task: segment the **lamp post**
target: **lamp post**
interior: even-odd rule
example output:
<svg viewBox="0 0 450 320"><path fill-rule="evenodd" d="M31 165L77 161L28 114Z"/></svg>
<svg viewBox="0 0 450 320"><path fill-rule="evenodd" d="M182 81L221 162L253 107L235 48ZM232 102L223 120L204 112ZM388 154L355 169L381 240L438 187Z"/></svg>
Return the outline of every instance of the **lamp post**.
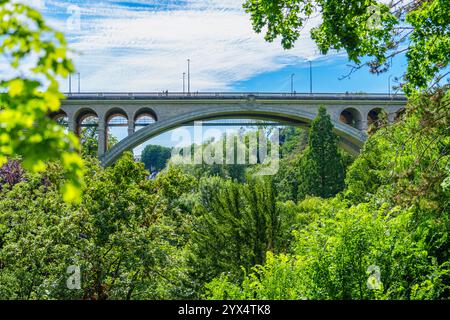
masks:
<svg viewBox="0 0 450 320"><path fill-rule="evenodd" d="M188 94L190 94L190 59L187 59L188 67Z"/></svg>
<svg viewBox="0 0 450 320"><path fill-rule="evenodd" d="M293 79L295 75L293 72L291 75L291 93L292 95L294 91L293 87L294 89L293 83Z"/></svg>
<svg viewBox="0 0 450 320"><path fill-rule="evenodd" d="M71 74L69 74L69 94L71 94Z"/></svg>
<svg viewBox="0 0 450 320"><path fill-rule="evenodd" d="M78 77L78 93L80 93L80 72L77 73Z"/></svg>
<svg viewBox="0 0 450 320"><path fill-rule="evenodd" d="M391 97L391 79L392 75L389 75L388 80L388 96Z"/></svg>
<svg viewBox="0 0 450 320"><path fill-rule="evenodd" d="M314 93L313 92L312 85L313 78L312 80L312 62L313 61L309 60L310 70L310 94Z"/></svg>
<svg viewBox="0 0 450 320"><path fill-rule="evenodd" d="M183 94L185 94L185 77L186 73L184 71L183 73Z"/></svg>

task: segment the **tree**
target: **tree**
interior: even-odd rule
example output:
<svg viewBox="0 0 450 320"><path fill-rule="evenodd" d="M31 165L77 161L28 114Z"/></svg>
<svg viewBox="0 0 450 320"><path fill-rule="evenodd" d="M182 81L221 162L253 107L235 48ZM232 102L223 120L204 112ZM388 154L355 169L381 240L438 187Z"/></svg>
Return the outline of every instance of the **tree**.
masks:
<svg viewBox="0 0 450 320"><path fill-rule="evenodd" d="M180 244L183 240L176 231L171 213L178 211L173 200L187 190L186 184L179 186L177 181L187 181L174 172L165 177L166 173L161 174L158 182L146 179L147 173L143 165L135 162L131 153L126 153L114 166L103 169L95 158L87 162L85 176L87 188L79 205L71 205L64 202L58 190L63 178L60 165L56 163L48 164L48 170L39 174L26 173L25 179L10 179L0 192L0 299L155 299L180 298L185 296L183 281L186 277L183 248ZM81 267L81 290L71 290L67 288L67 268L72 265ZM14 163L2 169L17 172Z"/></svg>
<svg viewBox="0 0 450 320"><path fill-rule="evenodd" d="M380 128L365 144L362 153L349 168L346 177L347 190L345 194L353 203L366 202L377 194L383 194L384 201L392 201L396 204L421 204L424 209L441 208L443 214L446 197L441 185L448 173L446 168L449 161L449 142L450 137L448 124L450 117L449 109L450 95L448 88L443 88L435 93L424 95L414 101L409 102L408 109L403 119L387 127Z"/></svg>
<svg viewBox="0 0 450 320"><path fill-rule="evenodd" d="M200 288L205 283L224 272L229 274L232 279L240 279L242 275L242 269L248 270L254 265L264 263L267 251L277 252L285 251L286 240L289 236L290 219L284 216L290 211L281 210L276 201L276 196L271 179L258 179L249 181L246 185L215 177L213 178L203 179L200 185L200 199L199 204L194 211L194 219L192 229L191 240L188 246L191 270L191 276Z"/></svg>
<svg viewBox="0 0 450 320"><path fill-rule="evenodd" d="M47 117L48 113L57 111L60 106L60 99L64 97L59 93L57 78L66 77L75 70L72 63L67 57L67 44L62 33L57 32L48 26L39 12L15 1L5 0L0 0L0 56L6 68L5 77L0 82L0 165L6 164L8 157L21 156L25 168L35 172L45 170L45 161L54 160L60 160L64 168L67 181L62 187L65 200L72 201L79 199L82 185L82 171L83 163L81 158L78 154L79 143L74 134L65 132L63 128Z"/></svg>
<svg viewBox="0 0 450 320"><path fill-rule="evenodd" d="M81 153L83 158L92 157L96 158L98 155L98 131L94 121L92 121L91 125L86 127L82 127L80 131L80 137L79 137L81 145ZM107 148L108 150L118 142L118 139L109 132L108 135L108 140L107 144L108 144Z"/></svg>
<svg viewBox="0 0 450 320"><path fill-rule="evenodd" d="M277 191L278 199L281 201L297 201L297 197L299 196L299 186L302 182L299 178L300 172L301 170L299 160L303 155L302 152L296 156L287 158L280 159L279 168L278 172L274 176L274 183Z"/></svg>
<svg viewBox="0 0 450 320"><path fill-rule="evenodd" d="M183 164L182 158L174 157L171 161L181 168L187 173L194 176L199 180L203 177L211 177L215 176L225 178L230 178L235 181L245 182L246 178L246 171L249 166L246 164L237 164L237 156L238 152L244 152L247 156L248 152L243 143L234 143L233 146L234 151L233 156L233 163L227 163L227 143L228 139L237 139L235 138L249 142L245 135L239 133L238 135L234 134L228 136L224 134L219 140L215 141L212 139L204 142L200 145L191 144L190 148L191 154L191 159L195 159L198 157L203 159L200 164ZM216 163L208 164L204 159L204 154L205 150L215 151L222 152L222 159ZM218 155L215 152L214 155Z"/></svg>
<svg viewBox="0 0 450 320"><path fill-rule="evenodd" d="M306 147L308 143L308 134L309 134L307 129L300 128L292 126L284 127L280 132L280 152L282 157L285 158L296 154L303 151Z"/></svg>
<svg viewBox="0 0 450 320"><path fill-rule="evenodd" d="M326 198L334 196L345 188L344 177L345 171L342 157L337 145L338 139L337 135L333 131L333 125L324 107L320 107L317 116L311 125L308 148L300 159L299 192L299 200L307 195L318 196Z"/></svg>
<svg viewBox="0 0 450 320"><path fill-rule="evenodd" d="M279 201L289 201L287 200L297 201L297 199L299 188L299 182L300 166L299 162L308 143L308 138L309 132L307 130L290 126L283 128L280 133L280 142L281 146L280 148L281 158L279 164L279 170L274 176L274 182Z"/></svg>
<svg viewBox="0 0 450 320"><path fill-rule="evenodd" d="M361 154L349 168L346 180L348 186L345 192L331 199L307 198L292 208L298 216L293 224L295 237L290 255L273 255L268 253L265 265L253 266L252 272L238 282L225 273L206 284L206 298L213 299L405 299L448 299L450 295L449 232L450 225L448 188L449 170L449 148L448 107L449 91L444 89L432 95L425 95L410 105L404 119L394 125L383 127L370 137Z"/></svg>
<svg viewBox="0 0 450 320"><path fill-rule="evenodd" d="M144 164L146 169L152 171L150 172L157 171L161 171L165 167L168 160L171 156L171 149L169 148L158 145L147 145L142 152L141 156L141 160Z"/></svg>
<svg viewBox="0 0 450 320"><path fill-rule="evenodd" d="M333 49L346 51L350 60L357 64L352 71L364 65L370 66L370 72L377 73L385 72L391 65L390 58L405 51L408 62L408 67L404 78L405 82L404 91L410 93L415 89L422 90L442 78L441 71L445 72L450 60L450 7L447 0L415 1L400 0L386 4L376 0L321 0L317 1L301 0L245 0L244 7L251 17L254 30L259 33L265 30L265 39L270 42L280 36L282 45L286 50L293 47L309 19L320 13L322 20L320 25L311 30L312 39L316 42L323 55ZM370 61L365 63L361 62L363 57L371 57Z"/></svg>
<svg viewBox="0 0 450 320"><path fill-rule="evenodd" d="M5 185L6 185L10 188L11 188L15 185L20 182L25 181L25 173L23 168L18 160L9 160L7 163L0 167L0 189Z"/></svg>
<svg viewBox="0 0 450 320"><path fill-rule="evenodd" d="M434 254L434 245L429 242L434 237L441 240L445 239L447 232L443 224L448 223L448 217L443 219L439 227L428 222L412 229L411 226L416 224L417 215L410 210L389 209L386 203L378 207L374 201L349 207L346 202L337 197L332 199L309 198L299 204L297 214L302 215L301 207L305 207L306 213L318 211L306 225L296 226L294 233L293 253L274 255L268 252L265 264L255 266L239 282L224 273L205 285L206 291L205 298L218 300L227 299L239 300L244 299L312 299L316 300L339 299L449 299L449 269L448 260L439 261ZM427 240L427 234L432 235Z"/></svg>
<svg viewBox="0 0 450 320"><path fill-rule="evenodd" d="M112 167L102 170L95 166L87 179L88 185L83 198L83 205L80 209L80 227L83 231L85 244L81 244L79 251L83 259L80 263L84 271L85 279L83 287L83 296L87 299L112 299L119 298L123 299L140 298L163 298L172 283L177 283L182 277L172 267L178 268L183 257L171 243L176 243L177 236L164 221L164 207L158 206L159 194L149 191L153 182L146 180L147 172L142 164L135 163L131 153L127 153Z"/></svg>

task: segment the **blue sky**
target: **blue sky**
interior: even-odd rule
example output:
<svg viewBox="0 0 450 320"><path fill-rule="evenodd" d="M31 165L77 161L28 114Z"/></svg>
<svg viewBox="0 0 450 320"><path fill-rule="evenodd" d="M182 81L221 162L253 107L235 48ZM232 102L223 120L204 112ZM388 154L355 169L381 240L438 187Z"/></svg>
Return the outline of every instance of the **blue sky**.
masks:
<svg viewBox="0 0 450 320"><path fill-rule="evenodd" d="M404 57L394 59L393 67L387 74L371 75L365 67L344 80L338 80L350 70L345 54L333 52L325 56L319 54L316 46L309 36L309 30L320 23L320 17L314 17L306 27L294 49L283 50L279 40L272 43L265 42L262 34L256 34L252 29L249 16L242 8L243 0L171 0L167 1L153 0L100 1L96 0L83 1L77 0L28 0L27 2L42 12L52 26L64 32L74 52L72 56L77 70L81 75L81 91L125 92L172 91L182 91L182 74L187 71L187 58L191 59L191 91L249 91L290 92L290 75L294 73L294 90L298 92L309 92L309 59L313 63L313 92L388 92L388 75L399 76L405 71L406 61ZM166 133L148 142L169 145L171 133ZM121 138L126 135L126 130L113 129L113 134ZM63 80L60 86L63 91L68 92L68 80ZM77 80L72 82L72 91L77 92ZM134 152L140 153L142 146Z"/></svg>
<svg viewBox="0 0 450 320"><path fill-rule="evenodd" d="M349 79L338 79L349 71L348 62L343 53L332 53L326 56L320 55L309 35L309 30L320 23L320 16L311 20L293 50L282 50L279 40L269 44L263 40L263 34L257 34L252 30L249 16L242 8L242 0L142 0L110 1L50 0L29 0L25 1L39 9L52 25L65 33L71 48L77 52L72 55L77 69L81 74L81 91L182 91L182 73L187 71L186 59L191 58L191 90L196 91L290 91L290 74L295 72L294 91L304 92L309 90L309 70L306 60L313 60L313 91L318 92L387 92L389 75L400 76L405 68L404 56L395 60L394 67L389 73L377 76L368 74L367 68L360 70ZM68 81L61 81L62 91L68 91ZM77 91L76 81L72 81L72 90Z"/></svg>

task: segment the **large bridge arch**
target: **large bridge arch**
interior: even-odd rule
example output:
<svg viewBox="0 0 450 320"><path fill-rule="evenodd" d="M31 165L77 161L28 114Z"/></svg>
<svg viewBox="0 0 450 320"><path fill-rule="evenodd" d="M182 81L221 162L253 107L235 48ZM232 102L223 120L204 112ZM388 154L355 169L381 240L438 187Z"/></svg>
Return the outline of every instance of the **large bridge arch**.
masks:
<svg viewBox="0 0 450 320"><path fill-rule="evenodd" d="M381 108L387 115L388 124L394 122L398 112L406 106L406 97L401 95L320 93L308 94L226 92L222 93L214 92L197 93L193 94L179 93L162 94L157 92L141 93L113 93L99 92L95 93L86 93L68 94L68 99L62 101L61 111L66 114L68 129L76 133L81 115L88 110L98 116L98 153L103 165L107 166L115 162L123 152L131 149L164 132L194 121L225 118L251 118L293 122L297 124L308 125L315 118L319 106L324 105L330 115L336 132L342 138L341 142L344 148L352 152L358 152L367 136L366 131L368 127L368 116L372 109ZM128 123L127 137L110 149L106 150L105 136L107 128L108 115L115 110L121 110L121 114L125 115ZM123 119L121 125L126 125ZM140 118L139 114L145 115Z"/></svg>
<svg viewBox="0 0 450 320"><path fill-rule="evenodd" d="M310 123L317 115L317 110L306 111L301 108L282 108L276 105L254 104L250 106L237 105L228 105L223 108L201 108L168 117L163 118L130 135L118 143L99 158L103 166L108 166L112 164L126 151L131 150L152 138L167 131L181 126L187 123L215 118L225 118L229 117L242 118L269 119L301 123ZM353 153L357 153L363 144L367 137L366 133L341 122L331 117L335 131L341 138L341 144L347 150Z"/></svg>

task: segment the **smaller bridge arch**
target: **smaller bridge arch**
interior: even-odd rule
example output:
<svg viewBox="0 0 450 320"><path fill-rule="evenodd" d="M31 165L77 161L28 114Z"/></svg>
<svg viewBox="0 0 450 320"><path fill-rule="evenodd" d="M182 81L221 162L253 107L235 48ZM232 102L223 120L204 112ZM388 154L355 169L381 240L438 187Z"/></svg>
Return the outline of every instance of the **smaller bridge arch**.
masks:
<svg viewBox="0 0 450 320"><path fill-rule="evenodd" d="M98 147L97 154L101 155L100 151L102 146L105 145L105 131L100 129L105 126L102 126L101 118L96 111L92 108L88 107L85 107L80 109L75 112L73 117L74 121L74 127L73 129L76 135L80 136L84 127L87 130L91 130L97 134L98 143ZM69 117L69 128L71 121Z"/></svg>
<svg viewBox="0 0 450 320"><path fill-rule="evenodd" d="M147 106L137 109L134 113L133 118L136 120L144 116L148 116L152 118L155 121L159 120L157 114L154 109Z"/></svg>
<svg viewBox="0 0 450 320"><path fill-rule="evenodd" d="M122 109L124 108L117 107L113 107L106 112L105 117L105 132L106 150L107 150L109 145L110 145L111 134L111 129L115 127L123 127L127 128L129 124L129 121L127 113Z"/></svg>
<svg viewBox="0 0 450 320"><path fill-rule="evenodd" d="M134 125L134 129L133 133L138 130L139 130L158 121L158 117L155 111L151 108L147 107L144 107L139 109L134 113L133 117Z"/></svg>
<svg viewBox="0 0 450 320"><path fill-rule="evenodd" d="M126 118L128 121L128 115L123 108L119 107L113 107L108 110L107 111L105 115L106 122L108 122L113 118L119 116Z"/></svg>
<svg viewBox="0 0 450 320"><path fill-rule="evenodd" d="M66 112L64 110L60 109L59 111L50 113L49 116L49 117L60 125L61 125L67 128L68 126L68 116Z"/></svg>
<svg viewBox="0 0 450 320"><path fill-rule="evenodd" d="M98 114L94 109L86 107L87 108L82 108L75 113L75 123L76 125L75 132L78 136L82 127L82 126L87 125L93 126L94 124L94 119L96 119L95 121L98 126L99 119L100 121Z"/></svg>
<svg viewBox="0 0 450 320"><path fill-rule="evenodd" d="M368 126L374 125L376 128L380 127L381 123L379 122L381 121L380 117L383 112L383 109L378 107L375 107L370 110L367 115L367 122Z"/></svg>
<svg viewBox="0 0 450 320"><path fill-rule="evenodd" d="M339 116L339 120L343 123L360 130L362 129L362 117L363 117L360 111L353 107L348 107L341 111L341 112Z"/></svg>
<svg viewBox="0 0 450 320"><path fill-rule="evenodd" d="M395 121L399 121L405 114L406 110L405 108L403 108L399 109L395 114L395 118L394 119Z"/></svg>

